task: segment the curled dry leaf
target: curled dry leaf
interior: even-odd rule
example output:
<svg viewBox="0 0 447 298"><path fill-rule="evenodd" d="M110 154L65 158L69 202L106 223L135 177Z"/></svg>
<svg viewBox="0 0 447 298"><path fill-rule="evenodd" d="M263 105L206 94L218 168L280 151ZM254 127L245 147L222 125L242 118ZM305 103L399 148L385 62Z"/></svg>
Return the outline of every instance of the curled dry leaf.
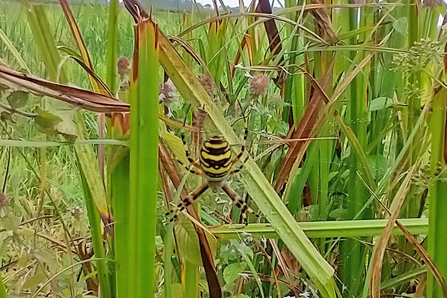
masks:
<svg viewBox="0 0 447 298"><path fill-rule="evenodd" d="M79 88L56 83L27 74L16 71L4 66L0 66L0 81L4 84L19 86L39 94L57 99L81 108L96 112L108 113L123 112L129 112L129 104L121 102L116 98L100 94L94 92Z"/></svg>

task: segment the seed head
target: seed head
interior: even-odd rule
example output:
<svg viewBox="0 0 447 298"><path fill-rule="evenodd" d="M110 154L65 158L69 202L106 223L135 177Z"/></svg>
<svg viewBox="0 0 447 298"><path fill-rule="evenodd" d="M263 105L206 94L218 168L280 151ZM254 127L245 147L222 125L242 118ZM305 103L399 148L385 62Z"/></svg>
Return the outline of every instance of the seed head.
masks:
<svg viewBox="0 0 447 298"><path fill-rule="evenodd" d="M118 74L122 77L130 74L130 68L131 70L129 58L122 56L117 61L117 68Z"/></svg>
<svg viewBox="0 0 447 298"><path fill-rule="evenodd" d="M217 91L216 85L212 77L206 74L200 74L198 77L198 79L200 83L208 94L208 95L212 97L216 94L216 89Z"/></svg>
<svg viewBox="0 0 447 298"><path fill-rule="evenodd" d="M83 209L81 207L77 206L75 207L71 210L71 214L74 218L79 219L82 215L83 213Z"/></svg>
<svg viewBox="0 0 447 298"><path fill-rule="evenodd" d="M8 197L7 198L6 194L0 191L0 208L2 208L10 205L10 201Z"/></svg>
<svg viewBox="0 0 447 298"><path fill-rule="evenodd" d="M443 2L440 0L424 0L423 2L423 6L428 7L433 7L433 8L437 7L442 6Z"/></svg>
<svg viewBox="0 0 447 298"><path fill-rule="evenodd" d="M263 74L258 74L256 75L255 75L249 79L249 90L251 94L255 96L259 96L264 94L267 92L269 85L269 79L267 75Z"/></svg>
<svg viewBox="0 0 447 298"><path fill-rule="evenodd" d="M178 95L177 94L177 90L171 79L169 79L159 87L159 103L163 103L167 106L168 106L177 99Z"/></svg>

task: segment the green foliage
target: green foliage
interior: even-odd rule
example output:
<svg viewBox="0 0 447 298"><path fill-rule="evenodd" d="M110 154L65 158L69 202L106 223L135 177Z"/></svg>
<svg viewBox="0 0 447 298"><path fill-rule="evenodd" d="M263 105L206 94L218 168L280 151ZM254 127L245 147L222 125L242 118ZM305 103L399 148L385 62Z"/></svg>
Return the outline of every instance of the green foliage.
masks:
<svg viewBox="0 0 447 298"><path fill-rule="evenodd" d="M419 255L396 227L386 235L387 206L425 246L428 234L429 251L445 276L445 207L440 203L445 190L445 72L443 59L446 37L436 21L443 9L389 2L378 8L372 4L348 9L348 1L334 1L329 16L322 10L307 10L293 1L286 1L286 10L274 15L276 24L282 47L272 55L264 23L269 17L255 19L252 15L223 14L217 21L209 11L200 10L185 14L155 9L152 16L164 34L175 37L167 42L172 52L159 59L176 88L159 97L160 106L155 99L162 77L155 60L142 50L139 81L130 74L115 76L116 56L132 57L134 44L134 21L119 4L108 18L108 6L91 3L71 6L92 60L94 70L123 101L132 103L131 157L121 141L129 139L124 120L107 121L109 140L97 140L102 133L92 112L78 113L74 108L0 80L0 163L1 193L7 195L4 206L0 196L0 244L4 269L1 273L10 297L55 292L62 297L86 297L98 295L97 282L106 285L105 296L134 297L153 287L156 297L211 296L208 287L210 273L204 270L203 249L193 223L183 214L172 224L165 225L155 214L164 214L173 199L174 181L165 171L185 172L179 167L157 169L157 136L175 158L188 165L180 135L197 120L197 106L204 104L209 116L204 122L202 138L220 132L238 152L243 131L242 116L248 118L249 136L247 150L252 158L242 158L243 170L227 182L260 213L260 220L251 215L248 227L238 226L238 211L224 194L204 193L196 206L203 224L220 225L205 232L224 297L292 297L304 292L311 297L366 297L370 295L405 295L421 291L428 273L428 298L443 295ZM0 1L0 60L15 69L21 69L34 75L91 89L91 80L73 57L83 58L58 4L34 7L26 1ZM379 266L375 265L379 240L387 239L388 250ZM109 143L104 176L100 173L98 158L104 145ZM198 133L186 133L191 154L198 151ZM288 167L284 184L274 188L286 163ZM253 77L264 74L268 84L255 85ZM198 185L191 174L185 184L189 190ZM370 276L379 276L380 285L370 286ZM4 285L0 282L0 297L7 297ZM178 53L187 62L182 64L174 59ZM93 244L97 260L89 260ZM111 234L111 219L115 220L115 235ZM332 286L334 268L337 290ZM167 7L176 4L165 0Z"/></svg>

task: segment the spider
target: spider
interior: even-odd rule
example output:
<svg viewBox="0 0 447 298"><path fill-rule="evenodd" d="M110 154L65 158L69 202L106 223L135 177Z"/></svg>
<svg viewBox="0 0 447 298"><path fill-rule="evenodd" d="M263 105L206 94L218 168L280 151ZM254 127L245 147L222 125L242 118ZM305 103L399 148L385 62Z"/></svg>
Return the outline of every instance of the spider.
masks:
<svg viewBox="0 0 447 298"><path fill-rule="evenodd" d="M215 135L209 138L204 141L199 152L199 162L195 161L191 156L187 147L184 135L182 135L182 141L186 150L186 155L189 162L195 169L188 168L182 161L178 160L179 163L185 167L185 169L195 175L202 176L204 182L177 205L177 212L183 211L208 189L216 193L222 189L233 201L236 206L240 209L244 223L247 224L247 213L249 212L254 214L253 210L248 206L247 202L238 195L227 183L227 178L241 171L243 164L237 168L232 170L232 167L238 162L245 152L245 145L248 133L247 123L244 115L244 137L240 152L232 160L232 152L229 143L220 136ZM170 219L171 223L176 218L177 213ZM167 215L174 213L172 209Z"/></svg>

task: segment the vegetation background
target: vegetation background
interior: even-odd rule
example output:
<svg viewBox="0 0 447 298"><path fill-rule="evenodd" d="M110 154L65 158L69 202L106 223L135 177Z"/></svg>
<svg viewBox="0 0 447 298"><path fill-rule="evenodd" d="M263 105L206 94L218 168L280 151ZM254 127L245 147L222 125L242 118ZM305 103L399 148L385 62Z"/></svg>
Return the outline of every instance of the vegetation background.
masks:
<svg viewBox="0 0 447 298"><path fill-rule="evenodd" d="M445 250L446 205L443 201L446 185L446 111L444 3L435 1L369 1L352 3L347 1L285 1L283 10L273 10L266 0L230 11L221 3L219 12L188 1L157 3L150 20L128 11L116 1L109 3L70 1L70 10L61 2L0 1L0 176L3 185L0 194L0 250L2 257L0 297L239 297L446 297L447 256ZM178 200L200 184L200 178L189 175L175 160L187 161L180 136L185 133L189 150L195 155L202 135L193 128L203 128L203 138L218 131L231 143L235 153L240 150L245 119L249 133L243 171L229 180L231 186L260 216L249 215L249 226L239 225L241 215L225 194L204 193L195 204L203 224L198 224L194 208L171 223L165 215ZM93 95L41 81L30 83L26 75L16 74L12 82L10 68L52 81L93 90L105 96ZM66 101L89 98L81 106L91 111L83 111L56 100L62 93ZM130 120L121 114L130 106L117 104L110 96L115 96L134 107ZM42 89L27 90L40 84L53 91L42 96ZM206 108L207 119L200 118L199 106ZM160 122L148 129L143 120ZM129 141L129 121L134 129Z"/></svg>

